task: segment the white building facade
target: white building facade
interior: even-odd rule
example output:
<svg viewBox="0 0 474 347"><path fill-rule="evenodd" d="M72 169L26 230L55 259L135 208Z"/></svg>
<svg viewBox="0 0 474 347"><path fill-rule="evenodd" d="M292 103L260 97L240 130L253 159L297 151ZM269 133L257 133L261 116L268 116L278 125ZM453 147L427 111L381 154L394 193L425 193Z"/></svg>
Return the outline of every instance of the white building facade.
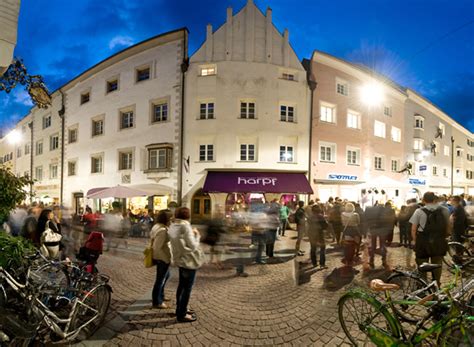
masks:
<svg viewBox="0 0 474 347"><path fill-rule="evenodd" d="M111 201L101 201L101 206L95 201L87 200L87 192L121 184L147 192L148 198L131 199L128 203L128 207L135 209L149 208L155 210L165 209L170 201L176 201L179 195L178 188L180 137L182 78L181 66L187 57L187 29L180 29L157 36L126 49L112 56L96 65L66 84L61 90L65 96L66 121L65 126L64 193L64 203L78 212L86 203L97 209L108 210Z"/></svg>
<svg viewBox="0 0 474 347"><path fill-rule="evenodd" d="M289 35L286 29L282 35L273 25L271 8L264 14L249 0L245 7L234 16L231 8L227 8L227 20L215 33L208 24L206 41L191 58L186 77L184 133L184 156L187 170L183 174L183 202L190 206L195 219L209 217L217 207L221 213L225 204L226 210L238 200L248 204L251 199L266 200L280 198L281 194L255 195L249 193L236 195L239 191L228 187L218 191L212 188L206 192L202 190L210 172L236 173L234 179L243 172L248 176L256 172L272 177L275 172L307 174L308 162L309 119L308 114L309 102L305 71L289 43ZM214 180L225 180L222 176L217 175ZM265 190L258 187L258 193L265 194Z"/></svg>

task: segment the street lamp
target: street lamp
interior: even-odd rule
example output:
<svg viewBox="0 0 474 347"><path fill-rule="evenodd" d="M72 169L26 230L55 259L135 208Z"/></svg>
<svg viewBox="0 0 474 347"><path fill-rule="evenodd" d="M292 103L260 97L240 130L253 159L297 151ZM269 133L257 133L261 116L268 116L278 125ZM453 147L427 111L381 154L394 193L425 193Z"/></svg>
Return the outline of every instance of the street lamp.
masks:
<svg viewBox="0 0 474 347"><path fill-rule="evenodd" d="M360 98L362 102L366 105L370 107L376 106L381 104L385 98L383 86L377 81L372 81L364 85L360 89Z"/></svg>

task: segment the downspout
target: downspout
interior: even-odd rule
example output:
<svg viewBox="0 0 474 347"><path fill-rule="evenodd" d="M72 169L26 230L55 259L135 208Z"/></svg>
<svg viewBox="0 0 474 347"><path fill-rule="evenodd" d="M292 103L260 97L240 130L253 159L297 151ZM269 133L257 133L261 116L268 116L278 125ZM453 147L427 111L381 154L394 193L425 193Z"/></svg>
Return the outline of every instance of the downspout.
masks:
<svg viewBox="0 0 474 347"><path fill-rule="evenodd" d="M311 186L312 184L312 151L313 119L313 110L314 92L317 86L317 82L316 82L312 73L312 67L311 60L303 59L302 64L306 71L307 83L310 90L310 108L309 131L309 141L308 164L308 178ZM308 194L308 199L309 201L310 194Z"/></svg>
<svg viewBox="0 0 474 347"><path fill-rule="evenodd" d="M184 161L183 163L184 149L184 120L185 98L185 74L189 66L189 60L187 56L187 39L188 33L187 29L183 29L185 30L184 40L183 57L181 65L181 98L180 133L180 148L179 152L178 169L178 188L177 201L179 207L182 203L183 179L183 169Z"/></svg>
<svg viewBox="0 0 474 347"><path fill-rule="evenodd" d="M455 141L453 136L451 136L451 173L450 188L450 192L451 196L453 195L454 191L454 145Z"/></svg>
<svg viewBox="0 0 474 347"><path fill-rule="evenodd" d="M36 150L33 145L34 140L33 125L33 117L32 115L32 119L28 124L29 129L30 127L30 179L32 183L30 183L30 200L32 203L33 192L33 170L34 162L33 151Z"/></svg>
<svg viewBox="0 0 474 347"><path fill-rule="evenodd" d="M58 112L58 114L61 120L61 158L60 165L61 169L60 180L60 194L59 203L61 207L63 204L63 196L64 174L64 162L65 152L64 154L65 148L65 109L64 98L64 94L61 89L60 91L61 95L61 108Z"/></svg>

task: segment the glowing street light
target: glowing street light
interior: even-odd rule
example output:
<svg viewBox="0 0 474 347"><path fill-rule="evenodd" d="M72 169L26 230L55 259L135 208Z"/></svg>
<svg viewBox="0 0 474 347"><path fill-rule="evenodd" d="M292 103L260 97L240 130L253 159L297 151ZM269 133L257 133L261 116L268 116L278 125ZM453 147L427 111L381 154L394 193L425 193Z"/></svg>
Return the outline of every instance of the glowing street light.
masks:
<svg viewBox="0 0 474 347"><path fill-rule="evenodd" d="M385 98L384 93L384 89L382 85L375 81L370 82L364 85L360 88L360 95L361 101L365 104L369 106L376 106L381 104Z"/></svg>
<svg viewBox="0 0 474 347"><path fill-rule="evenodd" d="M7 139L9 143L13 145L17 144L22 140L22 136L19 130L14 129L7 135Z"/></svg>

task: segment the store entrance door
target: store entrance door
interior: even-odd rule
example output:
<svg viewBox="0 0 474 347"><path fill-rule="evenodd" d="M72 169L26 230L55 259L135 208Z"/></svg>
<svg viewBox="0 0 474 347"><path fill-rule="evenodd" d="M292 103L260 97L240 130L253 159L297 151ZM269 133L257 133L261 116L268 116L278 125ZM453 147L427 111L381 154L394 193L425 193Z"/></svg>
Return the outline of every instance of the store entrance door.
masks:
<svg viewBox="0 0 474 347"><path fill-rule="evenodd" d="M77 215L82 215L84 212L84 194L82 193L73 193L73 209Z"/></svg>
<svg viewBox="0 0 474 347"><path fill-rule="evenodd" d="M195 193L192 199L192 213L191 217L193 222L194 222L210 218L212 210L211 205L211 199L208 193L204 193L201 189Z"/></svg>

